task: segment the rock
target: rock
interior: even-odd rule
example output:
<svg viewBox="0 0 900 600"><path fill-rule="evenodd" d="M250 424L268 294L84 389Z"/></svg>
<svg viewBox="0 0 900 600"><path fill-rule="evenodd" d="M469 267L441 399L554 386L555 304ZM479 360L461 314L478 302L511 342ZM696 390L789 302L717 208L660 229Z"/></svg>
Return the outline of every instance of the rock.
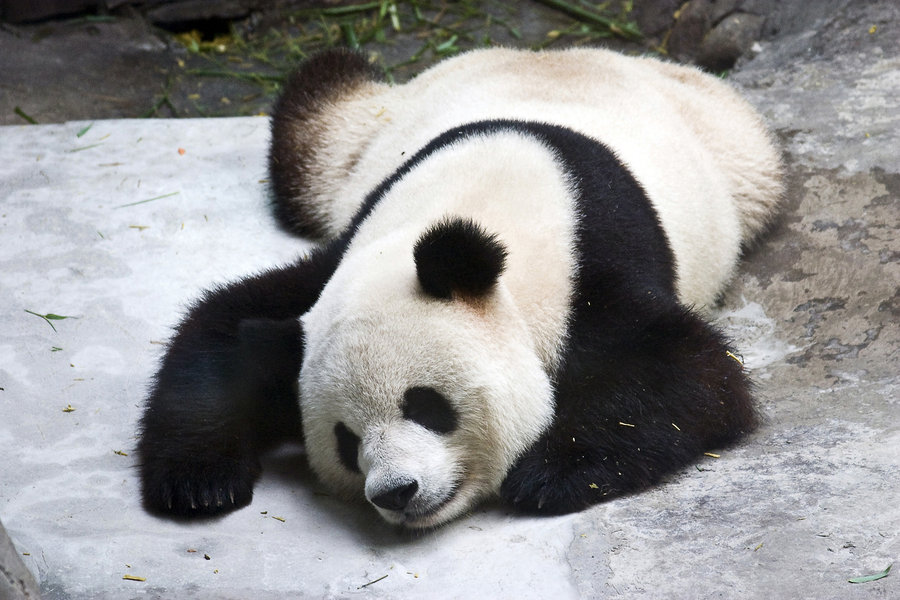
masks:
<svg viewBox="0 0 900 600"><path fill-rule="evenodd" d="M768 0L690 0L679 10L674 24L669 34L666 46L670 55L684 62L692 62L712 72L718 72L732 68L738 59L752 48L753 44L761 38L768 15L778 9Z"/></svg>
<svg viewBox="0 0 900 600"><path fill-rule="evenodd" d="M21 23L32 22L53 17L62 17L72 15L90 9L95 9L98 3L96 0L4 0L0 5L0 20L10 23Z"/></svg>
<svg viewBox="0 0 900 600"><path fill-rule="evenodd" d="M893 26L900 18L900 5L892 0L871 0L865 3L849 2L830 13L822 14L803 31L783 37L740 68L730 79L742 87L745 95L765 110L767 116L783 138L788 153L792 160L811 167L865 171L878 169L900 173L900 101L900 30Z"/></svg>
<svg viewBox="0 0 900 600"><path fill-rule="evenodd" d="M670 31L666 45L669 54L680 61L691 62L707 32L711 30L712 24L710 17L711 5L711 0L689 0L677 14L675 24Z"/></svg>
<svg viewBox="0 0 900 600"><path fill-rule="evenodd" d="M252 9L261 8L253 5L255 3L239 0L181 0L183 1L165 3L147 10L145 14L148 20L153 23L164 26L213 20L232 20L246 17Z"/></svg>
<svg viewBox="0 0 900 600"><path fill-rule="evenodd" d="M707 13L711 22L717 24L732 13L740 11L744 11L744 5L748 4L750 0L712 0L707 7Z"/></svg>
<svg viewBox="0 0 900 600"><path fill-rule="evenodd" d="M22 561L20 554L9 538L4 527L0 521L0 597L4 600L36 600L40 598L39 588L32 573L28 570Z"/></svg>
<svg viewBox="0 0 900 600"><path fill-rule="evenodd" d="M739 58L750 50L752 46L760 37L765 20L764 16L738 12L730 14L717 24L704 38L699 46L695 60L696 64L714 73L732 68Z"/></svg>
<svg viewBox="0 0 900 600"><path fill-rule="evenodd" d="M634 4L630 17L635 21L643 35L649 38L657 37L672 27L675 18L675 14L683 0L656 0L649 2L638 2Z"/></svg>
<svg viewBox="0 0 900 600"><path fill-rule="evenodd" d="M76 21L52 23L41 26L40 35L35 34L35 28L21 31L0 30L0 122L25 122L20 119L14 120L13 107L17 106L40 123L57 122L72 119L89 119L98 117L132 117L147 113L165 86L165 73L173 67L176 59L166 50L166 46L142 20L118 19L113 22L95 22Z"/></svg>

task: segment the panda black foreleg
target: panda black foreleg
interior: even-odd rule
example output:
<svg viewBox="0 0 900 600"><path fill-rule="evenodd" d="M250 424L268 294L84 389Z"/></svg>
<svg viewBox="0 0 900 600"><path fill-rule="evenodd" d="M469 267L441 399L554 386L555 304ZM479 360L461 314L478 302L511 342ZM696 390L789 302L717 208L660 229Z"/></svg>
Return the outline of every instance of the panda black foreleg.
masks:
<svg viewBox="0 0 900 600"><path fill-rule="evenodd" d="M559 514L577 511L622 494L637 491L660 481L663 477L693 462L704 452L736 440L742 434L753 429L758 421L741 363L728 350L723 336L688 310L675 308L650 320L649 324L620 344L601 347L584 336L574 336L571 351L557 381L557 413L551 428L519 459L502 484L501 496L521 510L546 514Z"/></svg>
<svg viewBox="0 0 900 600"><path fill-rule="evenodd" d="M333 269L329 253L320 251L287 267L276 269L207 292L191 309L177 329L159 368L140 423L139 453L144 503L149 510L182 516L211 515L246 505L251 501L253 485L260 472L259 453L301 432L296 387L302 355L302 334L298 318L312 305Z"/></svg>

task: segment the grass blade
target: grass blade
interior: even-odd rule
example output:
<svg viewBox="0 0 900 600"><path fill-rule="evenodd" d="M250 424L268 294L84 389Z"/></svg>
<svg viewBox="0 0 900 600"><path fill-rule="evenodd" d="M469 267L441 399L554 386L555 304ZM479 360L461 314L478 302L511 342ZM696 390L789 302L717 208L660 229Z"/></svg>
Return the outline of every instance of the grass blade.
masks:
<svg viewBox="0 0 900 600"><path fill-rule="evenodd" d="M103 145L103 144L104 143L101 142L93 144L87 146L79 147L67 150L67 152L71 153L75 153L94 148Z"/></svg>
<svg viewBox="0 0 900 600"><path fill-rule="evenodd" d="M181 193L177 191L174 192L151 198L134 202L121 205L114 207L115 209L134 206L173 196Z"/></svg>
<svg viewBox="0 0 900 600"><path fill-rule="evenodd" d="M321 14L329 16L338 16L367 11L380 8L382 4L381 2L371 2L362 4L341 6L321 9Z"/></svg>
<svg viewBox="0 0 900 600"><path fill-rule="evenodd" d="M615 34L627 39L640 39L641 33L633 23L618 22L595 12L590 11L578 6L564 0L537 0L538 2L556 10L566 13L580 21L605 28Z"/></svg>

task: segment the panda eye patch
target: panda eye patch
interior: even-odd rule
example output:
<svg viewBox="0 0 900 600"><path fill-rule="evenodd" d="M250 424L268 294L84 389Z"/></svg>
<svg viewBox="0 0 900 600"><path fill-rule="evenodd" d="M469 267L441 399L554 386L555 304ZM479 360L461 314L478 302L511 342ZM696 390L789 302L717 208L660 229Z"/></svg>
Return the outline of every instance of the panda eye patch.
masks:
<svg viewBox="0 0 900 600"><path fill-rule="evenodd" d="M454 431L457 427L457 414L446 398L434 389L427 387L414 387L408 389L404 395L402 410L404 418L412 421L436 433L445 434Z"/></svg>
<svg viewBox="0 0 900 600"><path fill-rule="evenodd" d="M334 431L337 442L337 450L340 461L345 468L352 472L361 473L358 462L358 451L360 442L360 438L355 434L342 422L338 422L334 427Z"/></svg>

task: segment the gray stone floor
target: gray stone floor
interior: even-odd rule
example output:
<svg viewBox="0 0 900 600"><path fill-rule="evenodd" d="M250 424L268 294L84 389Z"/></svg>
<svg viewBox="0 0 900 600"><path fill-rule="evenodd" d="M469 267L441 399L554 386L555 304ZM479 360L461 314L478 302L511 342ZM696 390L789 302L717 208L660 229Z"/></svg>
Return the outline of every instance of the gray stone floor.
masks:
<svg viewBox="0 0 900 600"><path fill-rule="evenodd" d="M897 572L875 582L852 584L847 579L879 572L900 559L900 329L900 7L890 0L845 3L766 43L731 78L764 113L784 145L789 186L783 220L748 256L718 316L753 371L766 424L747 441L676 475L666 485L571 516L548 519L520 517L492 504L433 533L406 534L387 527L365 506L348 505L322 495L296 448L272 456L251 506L215 522L175 523L146 516L138 501L132 437L142 398L172 324L199 289L290 258L309 246L277 231L266 210L264 156L268 122L263 118L172 121L101 121L0 128L0 449L0 518L45 598L283 598L367 596L441 598L900 598ZM70 317L47 321L26 311Z"/></svg>

